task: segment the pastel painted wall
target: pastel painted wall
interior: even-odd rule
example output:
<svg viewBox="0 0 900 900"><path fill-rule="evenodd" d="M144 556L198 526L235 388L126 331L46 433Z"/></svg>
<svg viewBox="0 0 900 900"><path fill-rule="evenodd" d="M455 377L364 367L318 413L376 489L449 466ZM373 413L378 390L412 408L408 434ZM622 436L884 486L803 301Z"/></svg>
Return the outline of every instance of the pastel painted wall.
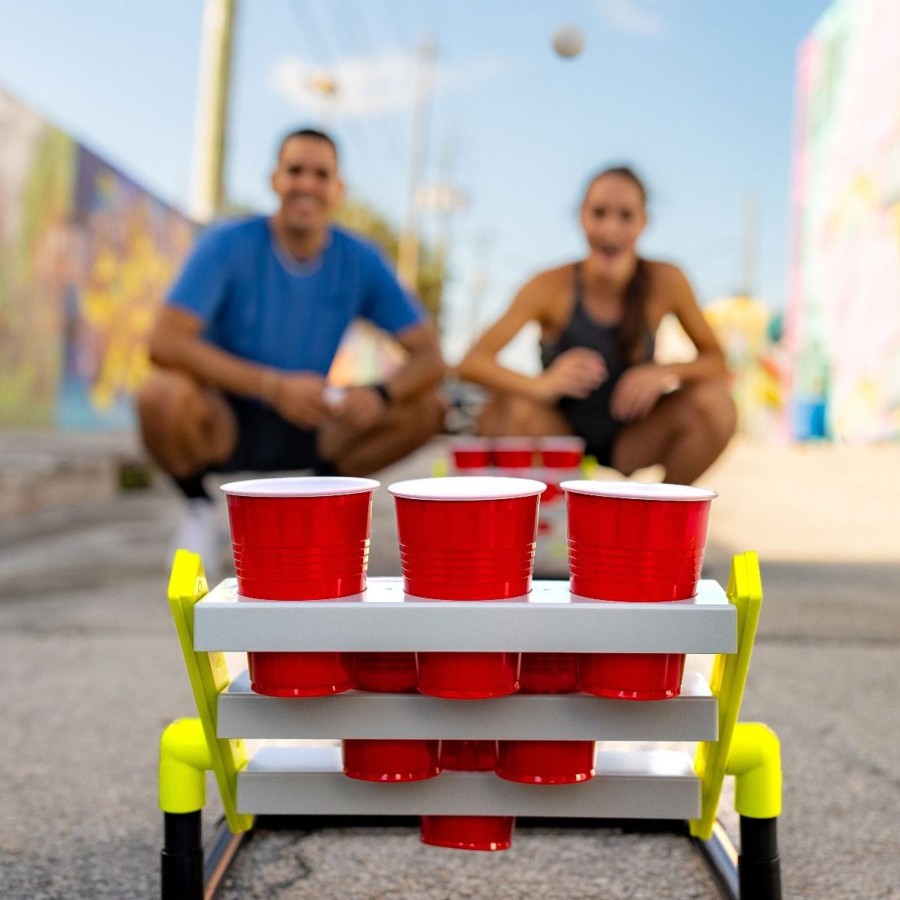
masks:
<svg viewBox="0 0 900 900"><path fill-rule="evenodd" d="M817 398L825 401L828 431L836 438L858 442L900 437L900 63L900 4L895 0L838 0L818 23L798 53L796 129L792 187L793 242L791 275L785 335L792 363L792 395L798 407Z"/></svg>

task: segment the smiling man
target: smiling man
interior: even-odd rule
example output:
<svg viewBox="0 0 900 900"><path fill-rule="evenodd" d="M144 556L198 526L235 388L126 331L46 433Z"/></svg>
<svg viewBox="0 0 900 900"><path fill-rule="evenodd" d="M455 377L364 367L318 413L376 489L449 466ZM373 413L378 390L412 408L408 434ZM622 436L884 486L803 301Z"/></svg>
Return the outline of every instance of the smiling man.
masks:
<svg viewBox="0 0 900 900"><path fill-rule="evenodd" d="M444 406L437 388L445 372L436 334L421 305L399 283L381 253L367 241L332 224L332 217L344 195L336 145L328 135L314 129L294 130L281 141L270 184L281 202L275 215L215 225L203 234L161 309L148 341L154 370L140 392L137 404L143 441L149 453L174 480L188 502L187 515L174 544L215 558L215 521L203 477L209 472L267 472L310 468L321 474L367 475L409 454L442 428ZM345 330L357 316L368 320L392 336L407 353L402 364L385 383L351 386L337 395L327 388L326 377Z"/></svg>

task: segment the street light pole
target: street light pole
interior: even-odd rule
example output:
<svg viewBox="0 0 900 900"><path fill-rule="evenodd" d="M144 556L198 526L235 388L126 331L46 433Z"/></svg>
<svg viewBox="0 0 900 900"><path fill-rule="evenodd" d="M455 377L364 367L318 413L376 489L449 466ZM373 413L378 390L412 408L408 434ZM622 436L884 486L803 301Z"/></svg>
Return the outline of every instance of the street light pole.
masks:
<svg viewBox="0 0 900 900"><path fill-rule="evenodd" d="M398 275L408 288L415 291L418 277L419 238L418 233L418 200L417 195L427 157L428 130L433 71L436 53L436 44L433 38L428 37L419 44L415 103L413 113L413 126L406 219L400 238L398 253Z"/></svg>
<svg viewBox="0 0 900 900"><path fill-rule="evenodd" d="M205 0L194 145L190 206L190 213L195 220L202 223L209 222L221 212L225 198L224 173L228 104L236 0Z"/></svg>

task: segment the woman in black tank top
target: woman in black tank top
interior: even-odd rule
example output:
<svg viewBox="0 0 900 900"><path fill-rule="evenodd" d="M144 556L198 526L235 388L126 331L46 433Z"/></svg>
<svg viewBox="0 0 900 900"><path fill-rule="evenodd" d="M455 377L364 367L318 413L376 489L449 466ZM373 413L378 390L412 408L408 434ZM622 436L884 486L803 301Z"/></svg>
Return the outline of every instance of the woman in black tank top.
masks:
<svg viewBox="0 0 900 900"><path fill-rule="evenodd" d="M734 432L737 415L727 387L725 357L681 270L669 263L640 258L636 245L646 223L646 194L643 184L629 167L614 167L603 171L589 182L581 207L581 223L588 246L588 258L540 273L523 286L505 313L480 337L459 366L459 375L493 391L479 421L479 432L487 436L577 434L585 439L588 453L626 475L650 465L663 465L666 482L693 483L720 454ZM540 325L542 373L531 377L499 364L497 354L530 321ZM674 314L698 351L692 362L664 365L654 363L655 331L665 314Z"/></svg>

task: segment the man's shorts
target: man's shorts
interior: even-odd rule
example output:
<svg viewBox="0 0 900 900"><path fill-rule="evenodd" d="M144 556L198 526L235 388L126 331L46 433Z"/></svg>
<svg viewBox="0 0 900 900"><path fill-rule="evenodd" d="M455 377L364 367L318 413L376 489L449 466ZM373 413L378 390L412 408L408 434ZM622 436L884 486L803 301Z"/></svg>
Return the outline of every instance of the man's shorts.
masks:
<svg viewBox="0 0 900 900"><path fill-rule="evenodd" d="M313 468L328 468L317 452L315 431L300 428L289 423L269 408L252 399L225 394L225 398L234 412L238 431L238 442L232 455L226 462L210 467L213 472L274 472Z"/></svg>

